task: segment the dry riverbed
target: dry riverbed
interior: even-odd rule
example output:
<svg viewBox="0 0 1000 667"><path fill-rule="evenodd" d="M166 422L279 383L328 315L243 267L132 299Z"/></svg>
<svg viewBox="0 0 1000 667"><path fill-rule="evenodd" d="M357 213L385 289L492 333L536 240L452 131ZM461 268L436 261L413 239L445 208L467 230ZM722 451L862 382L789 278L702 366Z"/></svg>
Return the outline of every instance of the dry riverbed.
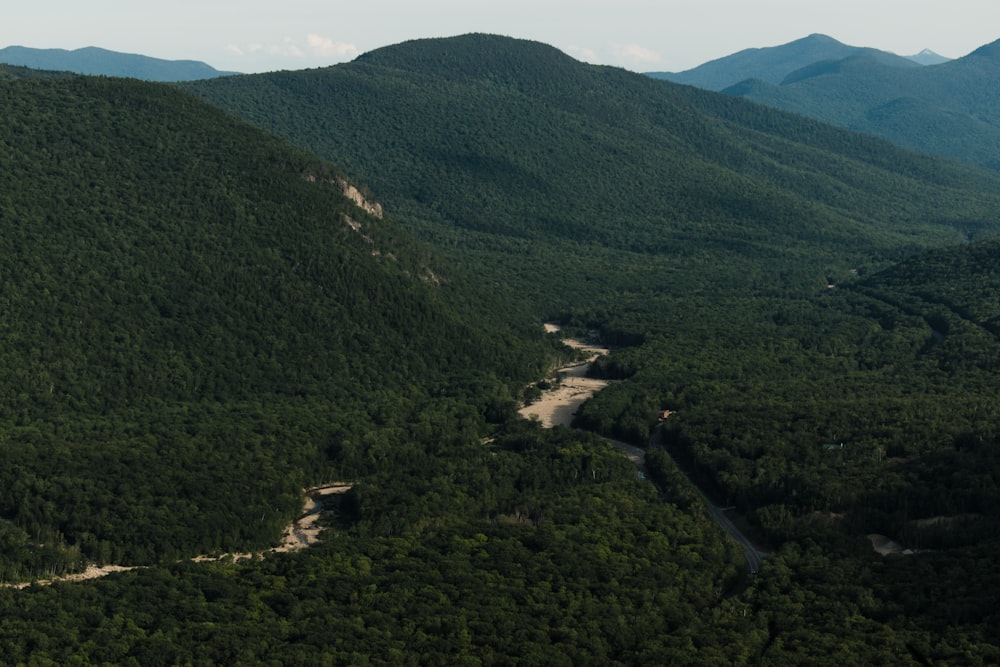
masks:
<svg viewBox="0 0 1000 667"><path fill-rule="evenodd" d="M305 501L302 513L284 529L280 546L258 553L229 553L218 556L200 556L190 559L194 562L205 562L226 560L239 561L270 553L282 553L301 550L320 542L319 536L322 529L316 522L324 509L323 500L330 495L343 493L352 488L352 484L339 482L304 490ZM85 571L47 579L1 585L10 588L23 589L33 584L46 585L56 582L74 582L100 578L118 572L139 569L144 566L97 565L89 564Z"/></svg>
<svg viewBox="0 0 1000 667"><path fill-rule="evenodd" d="M302 515L288 526L283 533L281 546L270 551L277 552L285 552L301 550L320 542L319 536L322 529L316 522L324 509L323 501L327 496L344 493L352 488L352 484L342 483L336 483L311 489L306 492L306 499Z"/></svg>
<svg viewBox="0 0 1000 667"><path fill-rule="evenodd" d="M568 365L553 372L552 389L544 391L541 398L519 410L519 414L526 419L537 418L545 428L550 428L559 425L569 426L579 406L609 384L606 380L585 377L592 362L598 357L609 353L608 348L589 345L581 341L573 339L564 339L564 343L571 347L591 353L587 360ZM559 326L552 324L545 324L546 331L550 333L559 332Z"/></svg>

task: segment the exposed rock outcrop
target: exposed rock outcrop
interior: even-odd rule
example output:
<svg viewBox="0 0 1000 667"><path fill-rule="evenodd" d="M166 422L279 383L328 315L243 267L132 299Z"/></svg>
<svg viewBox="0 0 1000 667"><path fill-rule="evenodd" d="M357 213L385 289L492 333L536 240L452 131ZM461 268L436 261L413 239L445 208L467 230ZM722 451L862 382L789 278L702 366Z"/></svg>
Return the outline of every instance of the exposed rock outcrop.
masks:
<svg viewBox="0 0 1000 667"><path fill-rule="evenodd" d="M344 178L337 176L330 180L322 179L318 179L315 174L306 174L302 177L310 183L320 182L332 184L336 186L347 198L354 202L356 206L370 215L379 219L383 219L383 209L381 204L377 202L369 201L357 187L350 183Z"/></svg>
<svg viewBox="0 0 1000 667"><path fill-rule="evenodd" d="M377 202L371 202L367 200L357 187L343 179L337 178L336 183L346 197L350 199L360 208L369 214L379 219L383 219L383 210L381 204Z"/></svg>

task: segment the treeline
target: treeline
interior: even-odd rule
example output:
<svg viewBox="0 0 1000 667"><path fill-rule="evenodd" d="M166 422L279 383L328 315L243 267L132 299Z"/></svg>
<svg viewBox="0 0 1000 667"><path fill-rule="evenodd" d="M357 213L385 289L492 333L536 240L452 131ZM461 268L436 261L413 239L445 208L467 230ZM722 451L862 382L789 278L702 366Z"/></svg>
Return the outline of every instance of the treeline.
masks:
<svg viewBox="0 0 1000 667"><path fill-rule="evenodd" d="M27 67L0 63L0 80L17 79L52 78L64 78L71 75L65 72L56 72L34 69Z"/></svg>

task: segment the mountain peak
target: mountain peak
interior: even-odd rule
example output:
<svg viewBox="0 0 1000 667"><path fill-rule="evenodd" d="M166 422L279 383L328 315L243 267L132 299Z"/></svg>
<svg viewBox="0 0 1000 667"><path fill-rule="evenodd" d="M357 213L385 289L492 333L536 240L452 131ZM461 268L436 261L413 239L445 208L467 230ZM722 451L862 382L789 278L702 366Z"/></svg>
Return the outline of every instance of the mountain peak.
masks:
<svg viewBox="0 0 1000 667"><path fill-rule="evenodd" d="M356 62L411 72L419 76L431 75L454 81L483 80L544 87L551 86L552 81L577 76L580 63L556 48L539 42L483 33L471 33L453 37L417 39L377 49L359 56Z"/></svg>
<svg viewBox="0 0 1000 667"><path fill-rule="evenodd" d="M937 53L930 49L926 48L914 55L905 56L907 59L922 65L932 65L941 64L949 61L951 59Z"/></svg>
<svg viewBox="0 0 1000 667"><path fill-rule="evenodd" d="M829 44L842 44L841 42L827 35L820 33L813 33L797 41L804 43L823 44L831 45Z"/></svg>
<svg viewBox="0 0 1000 667"><path fill-rule="evenodd" d="M887 61L903 59L888 53L869 48L850 46L821 33L814 33L797 40L777 46L747 49L719 59L711 61L688 71L679 73L651 73L652 76L718 91L724 90L746 79L757 79L773 84L781 84L791 74L816 63L838 61L853 56L865 54L879 54L880 58Z"/></svg>
<svg viewBox="0 0 1000 667"><path fill-rule="evenodd" d="M554 58L571 61L570 57L556 48L540 42L486 33L470 33L452 37L415 39L373 50L358 57L358 61L367 62L425 69L430 65L432 69L449 68L466 69L484 61L536 59L542 57Z"/></svg>

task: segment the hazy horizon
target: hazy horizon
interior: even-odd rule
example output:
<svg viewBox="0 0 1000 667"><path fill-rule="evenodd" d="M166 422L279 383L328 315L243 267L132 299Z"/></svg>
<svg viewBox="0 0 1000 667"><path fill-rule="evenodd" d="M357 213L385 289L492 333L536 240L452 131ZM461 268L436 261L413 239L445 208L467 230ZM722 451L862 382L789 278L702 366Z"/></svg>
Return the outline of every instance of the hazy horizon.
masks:
<svg viewBox="0 0 1000 667"><path fill-rule="evenodd" d="M218 69L247 73L324 66L351 60L362 53L412 39L455 36L476 31L545 42L585 62L618 66L635 71L681 71L744 49L776 46L819 32L851 46L873 47L906 56L929 49L948 58L958 58L1000 37L1000 4L984 0L957 0L948 4L921 5L895 0L877 4L855 0L837 4L786 0L767 0L750 5L732 0L681 0L655 4L646 0L592 0L578 4L559 0L476 2L433 0L418 6L393 0L330 3L318 0L248 1L178 0L168 6L119 5L111 0L98 0L84 5L66 0L42 0L7 9L0 31L0 48L10 46L71 50L89 46L171 60L200 60Z"/></svg>

